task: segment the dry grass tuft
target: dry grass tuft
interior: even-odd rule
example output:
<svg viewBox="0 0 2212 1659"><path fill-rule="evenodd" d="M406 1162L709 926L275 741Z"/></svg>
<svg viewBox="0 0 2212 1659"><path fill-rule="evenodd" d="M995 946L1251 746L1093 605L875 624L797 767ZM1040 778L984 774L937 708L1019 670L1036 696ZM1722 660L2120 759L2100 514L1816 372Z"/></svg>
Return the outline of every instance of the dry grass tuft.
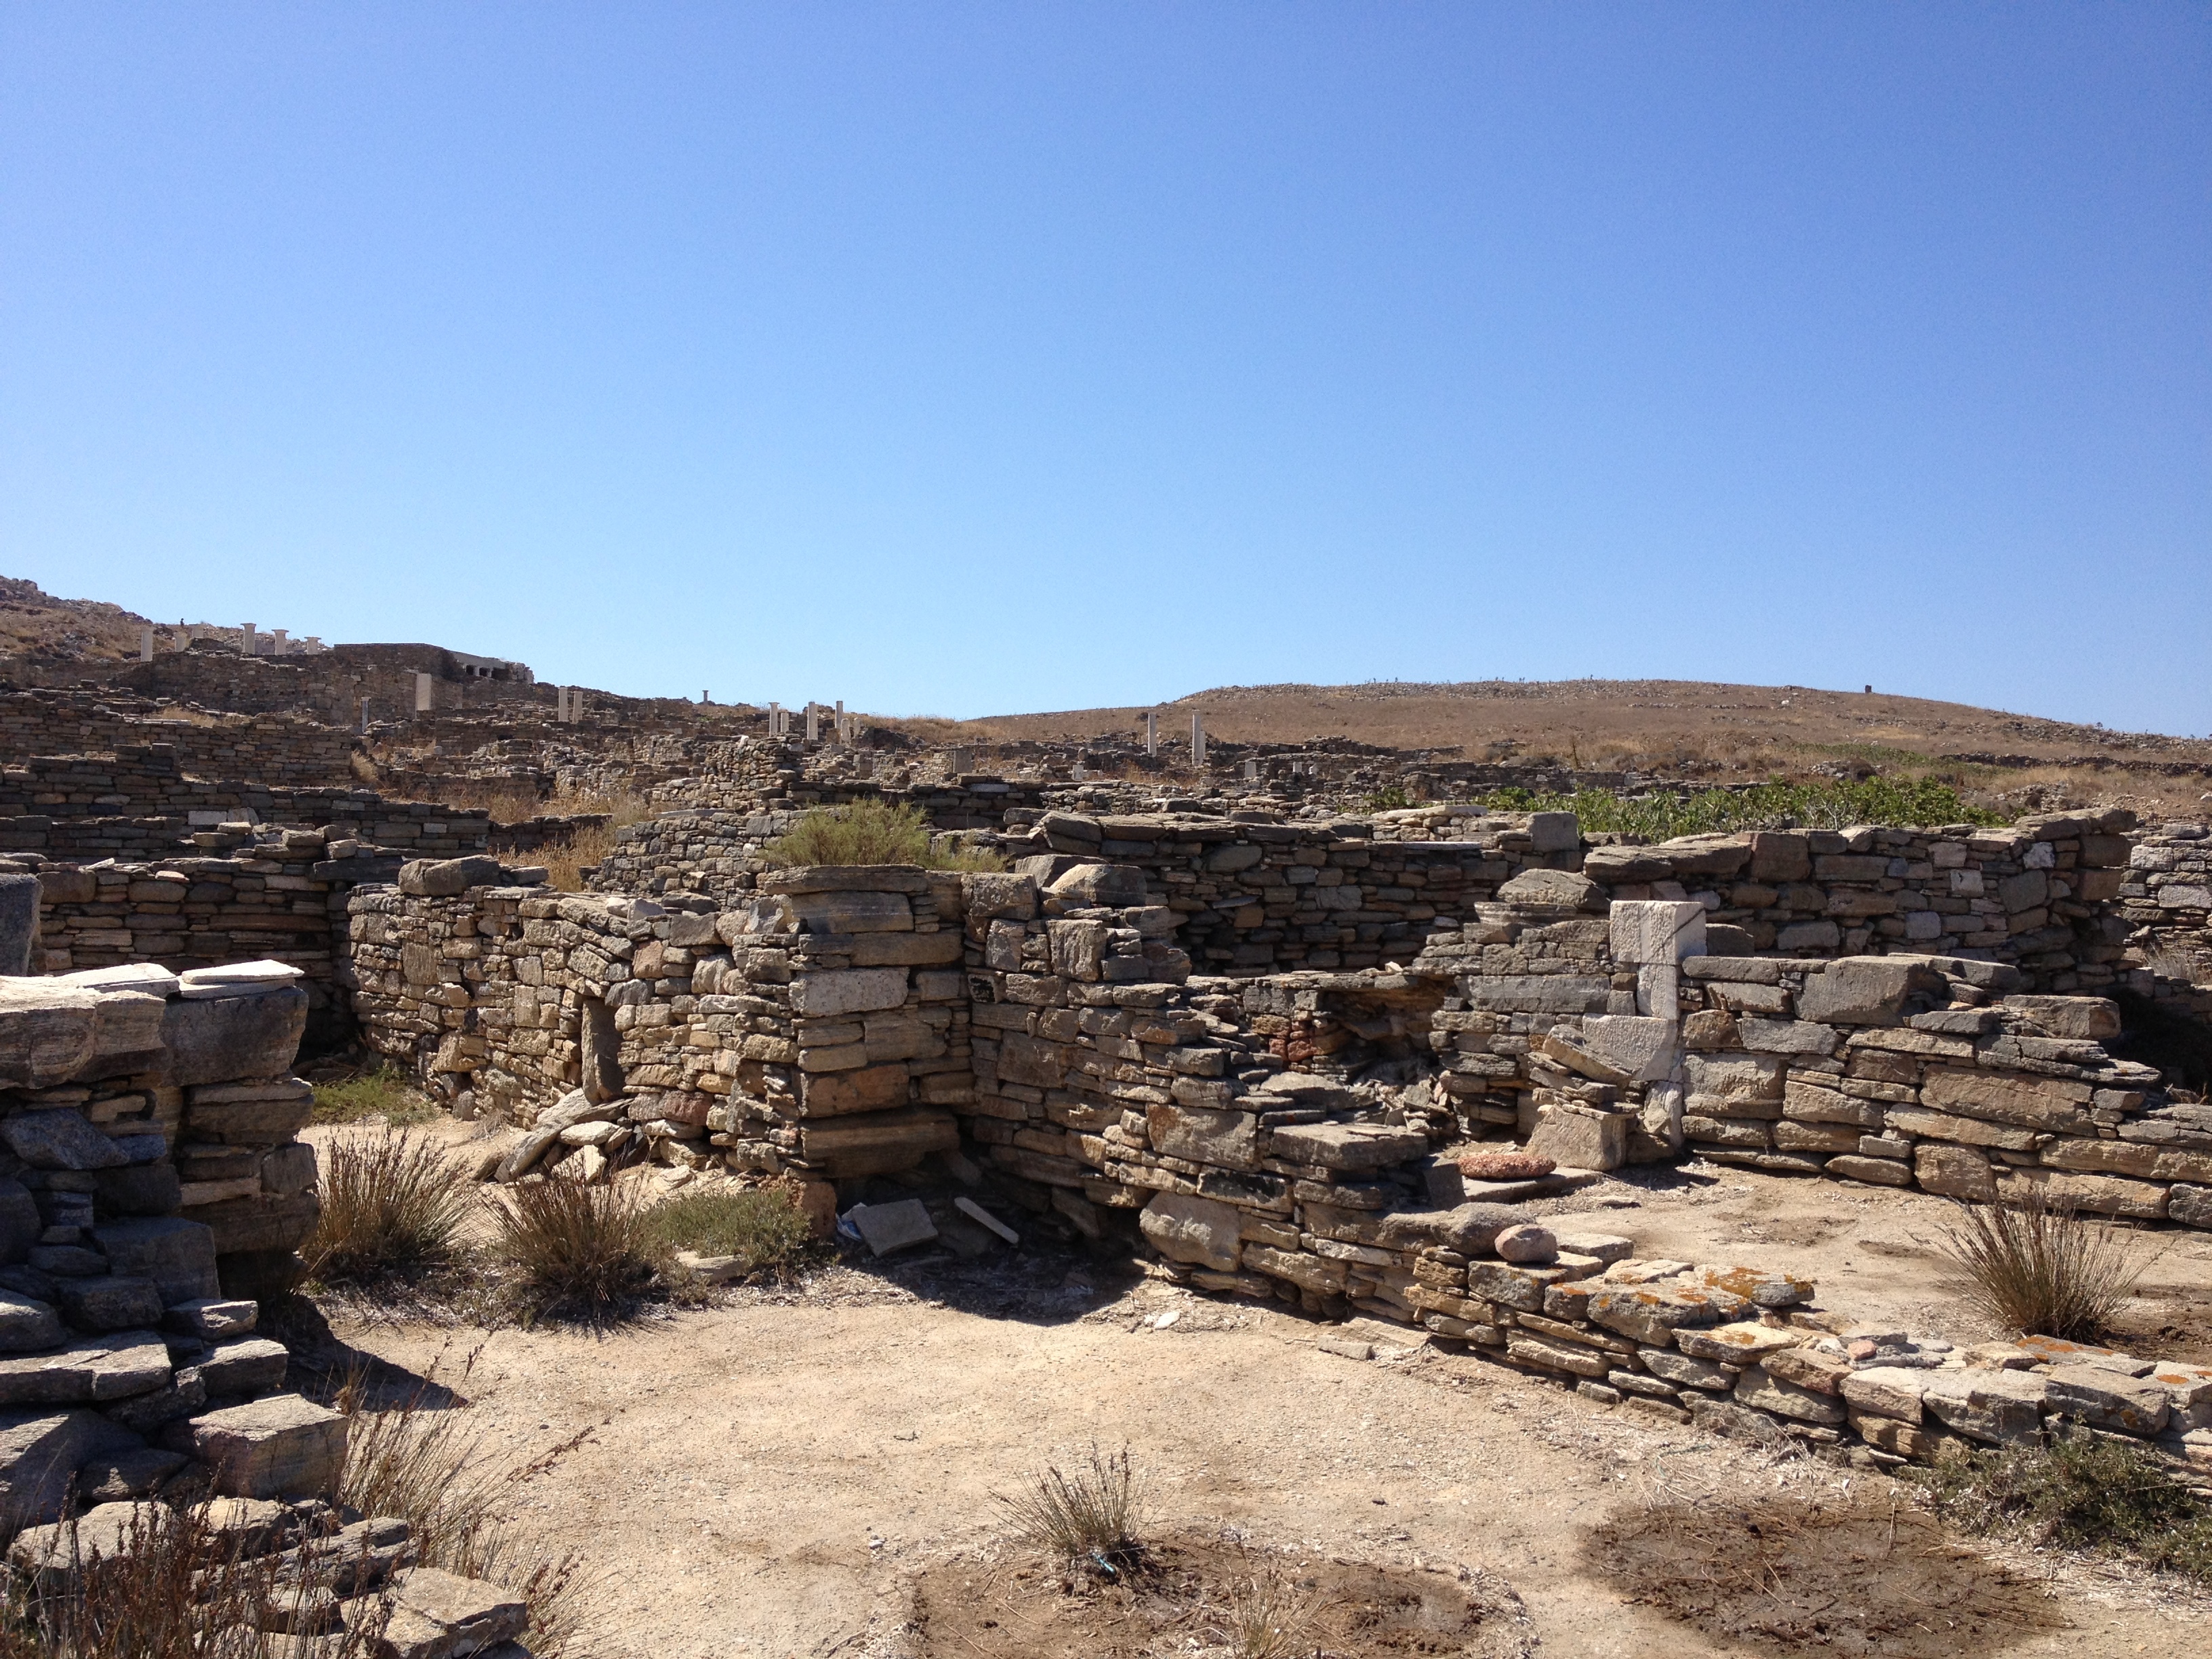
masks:
<svg viewBox="0 0 2212 1659"><path fill-rule="evenodd" d="M1222 1643L1231 1659L1302 1659L1318 1651L1316 1626L1319 1607L1316 1596L1271 1571L1232 1588L1219 1626Z"/></svg>
<svg viewBox="0 0 2212 1659"><path fill-rule="evenodd" d="M529 1601L532 1620L526 1644L541 1659L552 1659L568 1650L597 1590L582 1553L539 1545L498 1518L498 1506L519 1480L540 1471L581 1439L560 1446L524 1470L507 1468L488 1455L486 1437L433 1374L414 1394L391 1409L367 1410L360 1376L349 1378L337 1403L353 1420L338 1498L364 1514L406 1518L421 1563L496 1583ZM461 1372L464 1382L476 1357L472 1354Z"/></svg>
<svg viewBox="0 0 2212 1659"><path fill-rule="evenodd" d="M38 1582L11 1575L0 1611L0 1659L287 1659L302 1650L273 1627L312 1622L317 1571L287 1576L276 1557L243 1558L235 1545L208 1529L202 1513L150 1504L137 1514L108 1558L71 1527L64 1534L63 1561ZM364 1597L344 1626L314 1639L316 1659L365 1659L386 1650L381 1638L391 1612L386 1595Z"/></svg>
<svg viewBox="0 0 2212 1659"><path fill-rule="evenodd" d="M326 1285L365 1285L392 1278L407 1279L453 1264L460 1230L477 1202L476 1188L469 1172L448 1159L434 1142L386 1128L377 1134L340 1140L324 1150L320 1176L321 1216L303 1253L310 1277Z"/></svg>
<svg viewBox="0 0 2212 1659"><path fill-rule="evenodd" d="M1069 1473L1053 1464L1031 1477L1028 1488L1012 1497L997 1496L1024 1540L1072 1564L1093 1566L1113 1577L1139 1555L1141 1548L1133 1534L1141 1508L1141 1483L1129 1449L1103 1455L1094 1443L1084 1461Z"/></svg>
<svg viewBox="0 0 2212 1659"><path fill-rule="evenodd" d="M507 1205L495 1211L497 1230L491 1253L507 1268L503 1293L515 1315L527 1323L544 1319L573 1318L595 1323L621 1316L653 1283L667 1250L629 1190L614 1184L595 1185L558 1175L512 1188Z"/></svg>
<svg viewBox="0 0 2212 1659"><path fill-rule="evenodd" d="M2039 1188L2021 1206L1959 1204L1956 1224L1946 1229L1942 1251L1963 1268L1972 1280L1975 1301L1996 1323L2020 1333L2077 1341L2094 1341L2104 1333L2150 1264L2151 1257L2139 1254L2130 1237L2105 1223L2082 1221L2068 1204L2050 1201Z"/></svg>

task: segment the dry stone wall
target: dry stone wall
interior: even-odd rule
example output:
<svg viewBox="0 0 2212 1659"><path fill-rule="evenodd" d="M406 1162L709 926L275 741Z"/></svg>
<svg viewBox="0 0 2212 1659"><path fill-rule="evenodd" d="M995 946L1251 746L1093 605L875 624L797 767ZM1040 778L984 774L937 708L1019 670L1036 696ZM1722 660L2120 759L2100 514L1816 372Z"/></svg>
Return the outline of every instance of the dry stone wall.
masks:
<svg viewBox="0 0 2212 1659"><path fill-rule="evenodd" d="M647 901L471 884L498 871L462 862L409 866L397 887L357 890L348 902L354 1004L372 1048L414 1068L465 1114L490 1113L544 1134L515 1175L543 1158L571 1158L588 1175L623 1157L793 1176L817 1185L902 1167L957 1143L951 1107L971 1093L957 879L902 868L787 872L740 910L675 909Z"/></svg>
<svg viewBox="0 0 2212 1659"><path fill-rule="evenodd" d="M309 1085L287 1075L304 1027L307 999L283 964L252 963L179 976L144 965L52 979L0 979L0 1529L56 1520L70 1491L97 1499L140 1498L185 1474L195 1462L215 1463L219 1490L235 1492L274 1468L302 1475L300 1457L330 1438L337 1415L282 1393L287 1362L283 1345L253 1337L258 1297L291 1281L297 1246L317 1217L314 1154L293 1139L312 1108ZM328 1491L337 1471L326 1456L305 1471L312 1491Z"/></svg>

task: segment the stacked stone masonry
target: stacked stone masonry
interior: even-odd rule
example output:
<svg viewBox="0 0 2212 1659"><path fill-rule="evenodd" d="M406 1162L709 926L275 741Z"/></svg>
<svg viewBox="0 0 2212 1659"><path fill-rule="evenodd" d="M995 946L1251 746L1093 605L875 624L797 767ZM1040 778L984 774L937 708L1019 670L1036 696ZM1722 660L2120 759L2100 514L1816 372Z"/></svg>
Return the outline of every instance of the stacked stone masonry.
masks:
<svg viewBox="0 0 2212 1659"><path fill-rule="evenodd" d="M343 1419L283 1391L287 1360L282 1345L254 1336L258 1297L291 1281L297 1246L317 1218L314 1154L294 1139L311 1109L309 1085L287 1074L304 1028L307 1005L295 969L264 962L177 975L143 966L49 978L0 978L0 1525L8 1529L57 1520L70 1492L91 1500L142 1498L202 1467L217 1491L252 1498L327 1493L343 1445Z"/></svg>

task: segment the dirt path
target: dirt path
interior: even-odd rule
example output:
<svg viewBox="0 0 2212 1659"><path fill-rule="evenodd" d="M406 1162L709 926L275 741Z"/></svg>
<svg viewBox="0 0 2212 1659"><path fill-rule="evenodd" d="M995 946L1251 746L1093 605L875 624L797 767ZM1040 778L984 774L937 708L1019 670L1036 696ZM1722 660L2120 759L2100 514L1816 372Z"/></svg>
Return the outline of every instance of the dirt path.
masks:
<svg viewBox="0 0 2212 1659"><path fill-rule="evenodd" d="M515 1487L514 1517L592 1550L608 1577L590 1651L606 1659L901 1653L902 1577L952 1548L983 1546L1004 1530L992 1500L1048 1458L1127 1443L1152 1476L1154 1515L1176 1527L1245 1528L1256 1540L1387 1562L1463 1563L1502 1575L1523 1597L1540 1651L1567 1656L1737 1653L1622 1599L1577 1564L1583 1530L1644 1499L1721 1486L1810 1495L1838 1492L1847 1473L1663 1431L1477 1362L1425 1352L1393 1363L1354 1361L1311 1346L1326 1329L1146 1284L1117 1294L1049 1287L1013 1293L997 1316L924 1302L867 1275L839 1268L821 1277L802 1299L695 1312L603 1339L568 1332L503 1332L487 1340L465 1390L495 1440L520 1463L590 1428L586 1443ZM2203 1612L2076 1571L2061 1607L2070 1627L1983 1651L2073 1656L2179 1651L2212 1636ZM448 1375L471 1338L413 1327L340 1330L378 1356L422 1370L445 1353Z"/></svg>

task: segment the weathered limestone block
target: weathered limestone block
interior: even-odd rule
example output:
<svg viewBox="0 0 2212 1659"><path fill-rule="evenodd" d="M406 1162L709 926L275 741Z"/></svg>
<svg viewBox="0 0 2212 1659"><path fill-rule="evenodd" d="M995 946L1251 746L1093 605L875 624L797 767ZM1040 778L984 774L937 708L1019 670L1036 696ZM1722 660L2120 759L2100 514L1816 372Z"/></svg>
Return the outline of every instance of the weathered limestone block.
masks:
<svg viewBox="0 0 2212 1659"><path fill-rule="evenodd" d="M334 1490L343 1463L350 1419L295 1395L279 1395L192 1419L187 1431L194 1453L210 1466L216 1491L229 1497L266 1498L327 1496Z"/></svg>
<svg viewBox="0 0 2212 1659"><path fill-rule="evenodd" d="M1891 1366L1871 1366L1844 1375L1839 1382L1839 1392L1854 1413L1911 1424L1921 1423L1923 1414L1923 1401L1929 1374L1923 1370Z"/></svg>
<svg viewBox="0 0 2212 1659"><path fill-rule="evenodd" d="M791 982L791 1006L793 1014L810 1018L828 1018L847 1014L895 1009L906 1002L908 976L904 968L878 968L798 974Z"/></svg>
<svg viewBox="0 0 2212 1659"><path fill-rule="evenodd" d="M527 1630L530 1612L526 1600L489 1583L462 1577L440 1569L418 1566L398 1574L393 1580L389 1615L373 1643L379 1659L464 1659L480 1654L490 1659ZM380 1616L374 1605L379 1598L365 1597L340 1604L347 1622L373 1624Z"/></svg>
<svg viewBox="0 0 2212 1659"><path fill-rule="evenodd" d="M1146 1109L1147 1137L1152 1148L1164 1156L1231 1169L1256 1169L1260 1160L1260 1140L1255 1114L1174 1104L1153 1104Z"/></svg>
<svg viewBox="0 0 2212 1659"><path fill-rule="evenodd" d="M92 1411L70 1410L59 1412L0 1412L0 1529L52 1522L58 1519L79 1468L94 1458L126 1452L142 1445L138 1436Z"/></svg>
<svg viewBox="0 0 2212 1659"><path fill-rule="evenodd" d="M1969 1147L1923 1142L1915 1148L1914 1171L1917 1182L1924 1190L1936 1194L1981 1202L1994 1201L1996 1195L1996 1179L1988 1157Z"/></svg>
<svg viewBox="0 0 2212 1659"><path fill-rule="evenodd" d="M1920 1090L1923 1104L1931 1109L2049 1132L2094 1136L2096 1126L2086 1109L2094 1091L2085 1084L1938 1066L1930 1068Z"/></svg>
<svg viewBox="0 0 2212 1659"><path fill-rule="evenodd" d="M1847 1413L1843 1401L1832 1393L1814 1390L1774 1375L1766 1364L1747 1367L1736 1383L1733 1396L1740 1404L1797 1420L1820 1425L1841 1425Z"/></svg>
<svg viewBox="0 0 2212 1659"><path fill-rule="evenodd" d="M1617 1169L1626 1162L1631 1115L1559 1103L1546 1109L1524 1148L1530 1154L1552 1158L1559 1167L1604 1170Z"/></svg>
<svg viewBox="0 0 2212 1659"><path fill-rule="evenodd" d="M171 1056L167 1082L185 1086L276 1076L290 1068L305 1029L309 999L305 991L295 986L257 994L173 1000L167 1005L161 1038Z"/></svg>
<svg viewBox="0 0 2212 1659"><path fill-rule="evenodd" d="M94 1060L100 993L45 979L0 979L0 1084L37 1088L56 1085L74 1078Z"/></svg>
<svg viewBox="0 0 2212 1659"><path fill-rule="evenodd" d="M1525 871L1502 884L1497 890L1498 902L1525 908L1549 908L1575 911L1596 911L1604 909L1607 898L1604 889L1584 875L1564 871L1537 868Z"/></svg>
<svg viewBox="0 0 2212 1659"><path fill-rule="evenodd" d="M1946 1426L1966 1437L1993 1444L2028 1442L2040 1432L2042 1412L2047 1392L2047 1379L2042 1375L2014 1370L1966 1370L1927 1371L1923 1401L1928 1412Z"/></svg>
<svg viewBox="0 0 2212 1659"><path fill-rule="evenodd" d="M51 1347L61 1343L66 1336L54 1307L11 1291L0 1291L0 1353L30 1352Z"/></svg>
<svg viewBox="0 0 2212 1659"><path fill-rule="evenodd" d="M1853 957L1831 963L1808 975L1798 999L1798 1013L1803 1020L1827 1024L1876 1025L1897 1024L1905 1012L1908 1000L1917 995L1940 1004L1948 996L1942 975L1924 961L1909 957Z"/></svg>
<svg viewBox="0 0 2212 1659"><path fill-rule="evenodd" d="M399 891L410 896L449 897L458 896L472 887L498 884L503 878L498 859L486 855L475 855L453 860L413 860L402 864L398 875Z"/></svg>
<svg viewBox="0 0 2212 1659"><path fill-rule="evenodd" d="M1376 1124L1326 1122L1279 1127L1268 1133L1271 1155L1286 1161L1346 1171L1368 1171L1390 1167L1426 1153L1428 1138L1420 1131Z"/></svg>
<svg viewBox="0 0 2212 1659"><path fill-rule="evenodd" d="M958 1128L950 1111L921 1108L803 1121L799 1138L801 1159L834 1180L911 1169L930 1152L956 1151L958 1146Z"/></svg>
<svg viewBox="0 0 2212 1659"><path fill-rule="evenodd" d="M108 1259L111 1272L118 1275L150 1279L158 1287L166 1305L219 1295L216 1268L216 1243L210 1228L191 1220L173 1217L123 1219L102 1224L93 1231L95 1240Z"/></svg>
<svg viewBox="0 0 2212 1659"><path fill-rule="evenodd" d="M1748 1304L1742 1298L1723 1291L1679 1289L1663 1285L1610 1285L1595 1289L1589 1298L1587 1315L1590 1322L1645 1345L1666 1346L1677 1329L1711 1326L1739 1316Z"/></svg>
<svg viewBox="0 0 2212 1659"><path fill-rule="evenodd" d="M1705 955L1705 912L1703 904L1681 900L1614 901L1609 910L1611 951L1615 962L1626 964L1671 966L1689 957Z"/></svg>
<svg viewBox="0 0 2212 1659"><path fill-rule="evenodd" d="M33 1169L46 1170L88 1171L120 1166L131 1161L112 1139L92 1126L80 1111L67 1109L32 1110L0 1119L0 1138L16 1156Z"/></svg>
<svg viewBox="0 0 2212 1659"><path fill-rule="evenodd" d="M1142 906L1149 902L1142 868L1132 865L1084 862L1076 865L1051 883L1046 891L1066 906L1119 908Z"/></svg>
<svg viewBox="0 0 2212 1659"><path fill-rule="evenodd" d="M1144 1237L1168 1259L1224 1273L1237 1271L1241 1261L1241 1214L1233 1206L1194 1195L1158 1193L1138 1218Z"/></svg>
<svg viewBox="0 0 2212 1659"><path fill-rule="evenodd" d="M1032 919L1037 915L1038 896L1036 884L1025 875L973 872L962 875L966 915L970 923L1004 918L1017 922Z"/></svg>

